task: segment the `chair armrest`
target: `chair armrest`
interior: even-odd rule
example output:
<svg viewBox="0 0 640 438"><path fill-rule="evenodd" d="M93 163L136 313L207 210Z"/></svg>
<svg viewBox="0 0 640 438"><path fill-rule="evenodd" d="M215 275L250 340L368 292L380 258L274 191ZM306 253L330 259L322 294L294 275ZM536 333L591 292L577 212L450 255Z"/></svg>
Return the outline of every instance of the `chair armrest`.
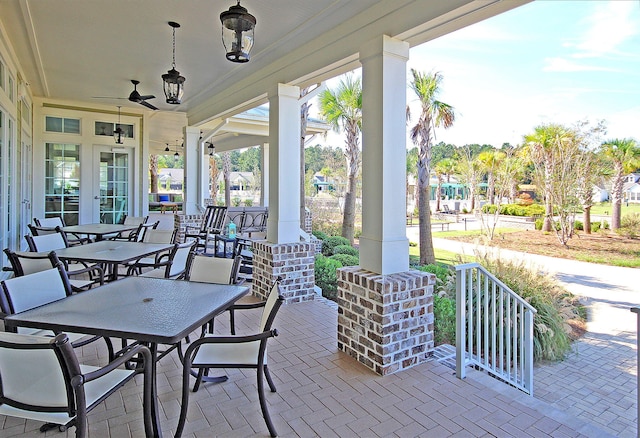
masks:
<svg viewBox="0 0 640 438"><path fill-rule="evenodd" d="M103 367L94 371L84 374L84 383L92 381L105 375L128 362L130 362L137 354L142 355L144 371L146 373L148 368L150 374L151 368L151 363L152 357L149 348L143 345L138 344L133 346L125 352Z"/></svg>
<svg viewBox="0 0 640 438"><path fill-rule="evenodd" d="M88 265L83 264L84 268L79 269L75 270L69 270L67 265L66 268L68 276L75 276L81 274L89 274L90 279L95 282L97 281L101 286L104 282L104 269L100 265L96 264L87 266Z"/></svg>
<svg viewBox="0 0 640 438"><path fill-rule="evenodd" d="M266 305L266 301L261 301L263 302L251 303L240 303L231 305L228 310L243 310L260 308L265 306Z"/></svg>
<svg viewBox="0 0 640 438"><path fill-rule="evenodd" d="M275 337L279 334L276 328L271 330L252 335L242 336L207 336L201 337L191 342L184 354L184 363L191 363L194 355L199 347L204 344L218 344L241 343L245 343L265 340L271 337Z"/></svg>

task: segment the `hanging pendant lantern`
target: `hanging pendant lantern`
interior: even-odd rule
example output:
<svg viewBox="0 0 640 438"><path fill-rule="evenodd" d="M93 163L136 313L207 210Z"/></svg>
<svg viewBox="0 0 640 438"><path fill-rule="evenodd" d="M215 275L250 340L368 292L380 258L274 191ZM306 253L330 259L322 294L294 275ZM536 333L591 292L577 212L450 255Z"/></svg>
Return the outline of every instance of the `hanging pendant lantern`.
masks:
<svg viewBox="0 0 640 438"><path fill-rule="evenodd" d="M162 75L164 91L167 103L172 104L180 104L184 93L184 83L186 79L175 69L175 29L180 27L180 24L171 21L167 23L173 28L173 54L172 69L165 74Z"/></svg>
<svg viewBox="0 0 640 438"><path fill-rule="evenodd" d="M113 132L114 139L116 144L123 144L126 137L125 133L121 126L120 119L121 114L120 113L121 106L118 106L118 122L114 131Z"/></svg>
<svg viewBox="0 0 640 438"><path fill-rule="evenodd" d="M240 63L244 63L250 61L250 52L254 43L254 31L256 23L256 19L253 15L249 14L246 8L240 6L240 0L238 0L237 5L231 6L228 11L225 11L220 14L220 19L222 23L222 38L223 44L227 52L225 57L230 61Z"/></svg>

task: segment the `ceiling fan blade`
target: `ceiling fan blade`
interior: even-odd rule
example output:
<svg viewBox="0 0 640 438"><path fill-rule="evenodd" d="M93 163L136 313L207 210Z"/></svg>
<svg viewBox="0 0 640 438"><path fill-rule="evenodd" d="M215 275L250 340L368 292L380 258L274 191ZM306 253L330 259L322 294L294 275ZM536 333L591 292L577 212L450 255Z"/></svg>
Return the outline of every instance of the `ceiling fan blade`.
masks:
<svg viewBox="0 0 640 438"><path fill-rule="evenodd" d="M148 108L153 110L157 110L158 108L149 103L144 100L140 100L138 103Z"/></svg>
<svg viewBox="0 0 640 438"><path fill-rule="evenodd" d="M146 100L153 99L156 97L153 95L144 95L137 97L141 100Z"/></svg>

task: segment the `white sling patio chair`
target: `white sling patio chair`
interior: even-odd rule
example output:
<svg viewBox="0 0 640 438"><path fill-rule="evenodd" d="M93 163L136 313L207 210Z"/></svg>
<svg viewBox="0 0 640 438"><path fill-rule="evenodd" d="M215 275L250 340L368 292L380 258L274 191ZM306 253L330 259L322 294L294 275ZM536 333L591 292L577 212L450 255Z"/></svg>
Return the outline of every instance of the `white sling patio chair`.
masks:
<svg viewBox="0 0 640 438"><path fill-rule="evenodd" d="M80 438L87 436L87 414L94 408L139 373L144 374L143 411L145 433L146 437L152 437L154 425L151 411L152 359L149 349L145 346L140 345L133 347L103 368L79 364L73 349L66 335L61 333L55 337L47 337L4 332L0 334L0 375L2 382L2 390L0 396L0 414L46 423L39 429L43 432L57 425L63 430L72 426L76 426L75 437ZM137 361L142 357L142 363L134 369L130 370L119 367L135 357Z"/></svg>

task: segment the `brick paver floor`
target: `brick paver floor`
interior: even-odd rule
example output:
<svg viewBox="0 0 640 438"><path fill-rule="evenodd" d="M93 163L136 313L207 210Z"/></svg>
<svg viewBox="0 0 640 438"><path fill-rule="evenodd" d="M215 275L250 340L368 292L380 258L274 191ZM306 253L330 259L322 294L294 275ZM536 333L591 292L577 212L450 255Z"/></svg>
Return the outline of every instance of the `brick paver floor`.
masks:
<svg viewBox="0 0 640 438"><path fill-rule="evenodd" d="M391 437L503 436L526 437L555 436L561 437L608 436L606 432L587 422L474 371L464 380L457 379L452 369L435 360L389 376L379 377L336 349L337 310L333 304L320 300L283 306L274 325L281 334L269 345L269 363L278 391L267 395L271 413L280 437ZM221 384L206 384L196 393L192 393L184 437L232 436L236 437L267 436L268 432L262 418L256 392L255 372L248 370L228 370L229 381ZM141 415L141 381L139 377L93 411L89 419L91 437L143 437ZM176 353L159 361L158 378L161 423L165 436L172 436L176 428L180 407L181 373ZM37 430L39 423L0 417L0 437L43 436ZM248 333L257 323L259 312L252 310L237 313L238 332ZM106 354L93 344L82 351L85 362L104 362ZM228 317L224 313L216 320L216 331L228 334ZM62 437L64 433L48 431L46 437ZM72 436L75 429L71 428L65 435Z"/></svg>

